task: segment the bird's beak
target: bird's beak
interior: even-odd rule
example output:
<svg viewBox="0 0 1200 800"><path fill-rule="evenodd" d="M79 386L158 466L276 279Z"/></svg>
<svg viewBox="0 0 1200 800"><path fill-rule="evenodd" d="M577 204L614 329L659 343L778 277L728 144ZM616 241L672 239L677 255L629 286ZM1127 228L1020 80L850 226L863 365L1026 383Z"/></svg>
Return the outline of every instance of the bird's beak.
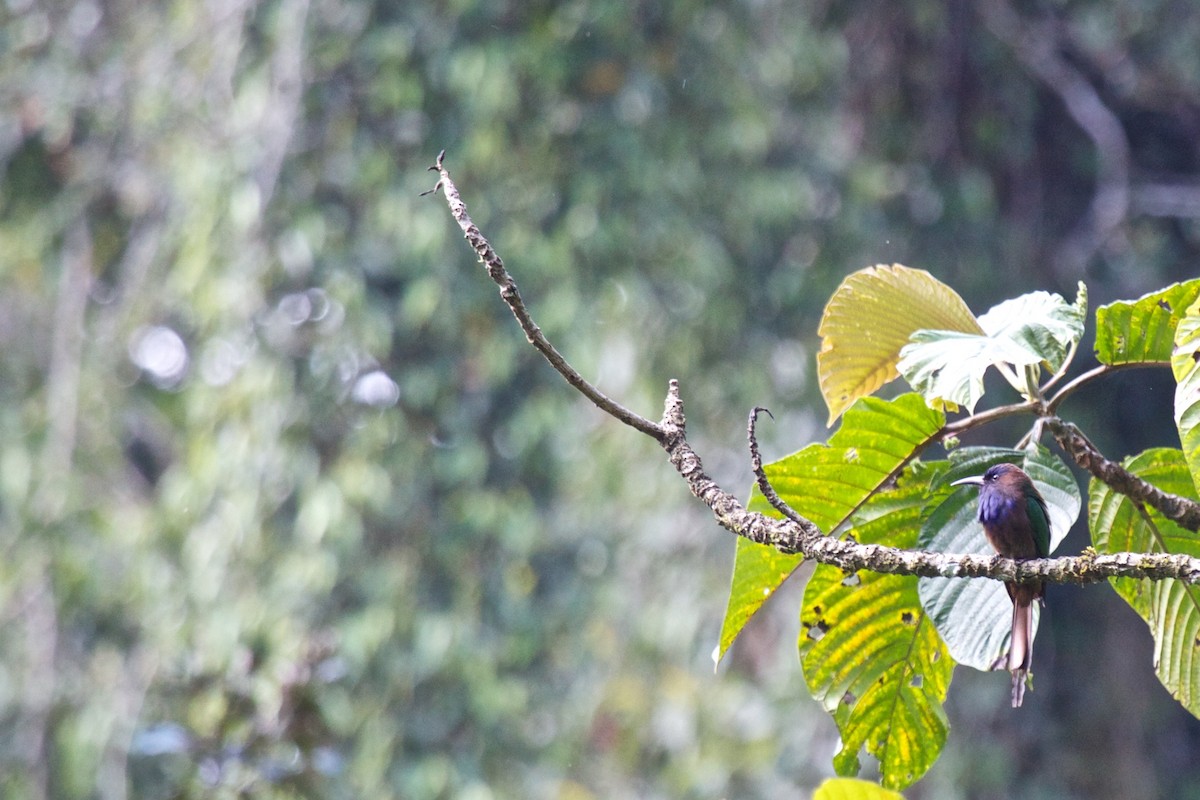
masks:
<svg viewBox="0 0 1200 800"><path fill-rule="evenodd" d="M982 476L972 476L955 481L951 483L952 486L969 485L982 486L984 482Z"/></svg>

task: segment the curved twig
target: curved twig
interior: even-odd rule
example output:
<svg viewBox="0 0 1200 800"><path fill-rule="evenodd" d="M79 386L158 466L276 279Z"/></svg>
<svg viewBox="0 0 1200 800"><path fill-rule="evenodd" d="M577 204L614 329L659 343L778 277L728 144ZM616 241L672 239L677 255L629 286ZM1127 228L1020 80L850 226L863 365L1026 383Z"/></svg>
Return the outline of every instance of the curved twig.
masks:
<svg viewBox="0 0 1200 800"><path fill-rule="evenodd" d="M748 421L747 432L752 469L756 479L756 483L766 500L784 517L800 524L807 522L778 495L771 484L764 470L756 434L756 425L759 413L764 412L773 420L773 415L766 407L754 407L750 413Z"/></svg>
<svg viewBox="0 0 1200 800"><path fill-rule="evenodd" d="M797 515L796 519L776 519L748 510L734 497L723 489L705 473L701 459L687 441L682 401L677 380L671 379L669 383L663 418L661 424L667 435L662 443L671 463L685 480L693 494L708 506L721 526L755 543L771 546L786 554L807 553L813 542L827 538L815 524Z"/></svg>

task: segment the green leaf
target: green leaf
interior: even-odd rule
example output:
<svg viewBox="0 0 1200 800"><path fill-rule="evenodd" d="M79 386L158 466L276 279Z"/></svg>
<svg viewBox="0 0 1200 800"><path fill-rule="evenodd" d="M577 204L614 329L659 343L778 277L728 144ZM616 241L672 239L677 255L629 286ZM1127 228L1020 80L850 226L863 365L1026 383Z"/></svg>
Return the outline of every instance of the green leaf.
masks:
<svg viewBox="0 0 1200 800"><path fill-rule="evenodd" d="M1059 368L1071 346L1077 343L1083 335L1087 309L1087 287L1080 281L1075 302L1069 305L1060 295L1043 292L1033 292L996 305L980 318L980 324L991 338L1013 342L1031 354L1039 355L1052 372Z"/></svg>
<svg viewBox="0 0 1200 800"><path fill-rule="evenodd" d="M1134 301L1118 301L1098 308L1096 312L1096 331L1095 354L1100 363L1113 365L1130 364L1165 364L1170 361L1177 326L1187 309L1200 297L1200 279L1193 279L1144 296Z"/></svg>
<svg viewBox="0 0 1200 800"><path fill-rule="evenodd" d="M861 571L849 576L833 566L818 565L806 586L799 643L803 671L811 692L833 716L844 744L833 762L839 775L856 775L860 768L858 753L864 747L879 759L883 786L902 789L920 778L938 758L950 729L942 707L955 664L920 605L916 578ZM852 533L860 543L912 548L927 499L927 477L903 481L899 488L876 495L855 519ZM919 472L926 472L930 465L918 465Z"/></svg>
<svg viewBox="0 0 1200 800"><path fill-rule="evenodd" d="M831 778L823 782L815 791L812 796L812 800L905 800L901 794L884 788L872 782L851 778Z"/></svg>
<svg viewBox="0 0 1200 800"><path fill-rule="evenodd" d="M784 501L828 534L843 525L869 496L894 478L906 462L929 443L945 422L943 413L928 408L918 395L909 393L890 401L873 398L862 399L846 413L841 426L825 445L818 443L763 467L773 487ZM738 540L729 600L715 658L719 662L746 623L801 562L800 556L784 556L773 548ZM778 516L755 487L749 505L751 510Z"/></svg>
<svg viewBox="0 0 1200 800"><path fill-rule="evenodd" d="M739 536L736 543L734 566L729 599L721 629L718 648L714 654L714 662L719 663L744 627L765 602L803 561L802 555L782 553L773 547L758 544ZM750 509L767 512L757 503L751 502ZM755 498L761 501L761 495L755 491ZM774 516L778 516L773 509L769 512Z"/></svg>
<svg viewBox="0 0 1200 800"><path fill-rule="evenodd" d="M1180 319L1175 332L1175 346L1171 358L1171 365L1177 384L1174 406L1175 419L1186 460L1195 486L1200 486L1200 300L1189 307L1184 317Z"/></svg>
<svg viewBox="0 0 1200 800"><path fill-rule="evenodd" d="M1147 623L1154 640L1154 666L1160 682L1193 715L1200 716L1200 594L1200 588L1172 580L1157 581L1120 578L1112 581L1117 592ZM1166 519L1155 509L1134 502L1093 478L1089 486L1089 523L1094 548L1101 553L1129 551L1179 553L1200 557L1200 542L1195 534ZM1197 494L1182 451L1157 447L1125 460L1124 467L1165 491L1197 500Z"/></svg>
<svg viewBox="0 0 1200 800"><path fill-rule="evenodd" d="M944 578L923 578L918 582L922 607L934 623L956 661L980 670L989 670L994 662L1007 651L1012 619L1012 606L1003 584L997 581ZM1078 486L1069 468L1057 457L1040 447L1034 452L993 448L964 448L951 454L952 467L935 482L935 487L968 475L980 474L993 464L1003 462L1016 463L1024 468L1047 503L1051 526L1051 553L1058 546L1078 517L1082 504ZM977 490L963 487L946 496L928 515L922 528L918 546L935 552L995 554L977 520ZM1035 635L1040 611L1035 605L1034 614Z"/></svg>
<svg viewBox="0 0 1200 800"><path fill-rule="evenodd" d="M932 440L945 422L944 414L927 407L918 394L908 393L889 401L876 398L863 398L847 413L840 428L826 444L813 444L792 455L766 466L767 476L781 498L824 531L833 532L876 491L898 475L901 468ZM751 505L757 510L767 510L770 506L756 496Z"/></svg>
<svg viewBox="0 0 1200 800"><path fill-rule="evenodd" d="M1059 295L1036 291L997 305L978 320L983 330L979 333L927 329L916 331L901 351L898 369L914 389L924 395L930 404L940 407L966 406L971 412L984 392L983 377L989 367L1004 364L1019 368L1043 363L1051 372L1058 369L1083 333L1086 310L1086 289L1081 282L1076 302L1070 305Z"/></svg>
<svg viewBox="0 0 1200 800"><path fill-rule="evenodd" d="M899 375L896 367L900 352L915 331L923 328L978 333L983 331L963 300L955 291L926 272L895 264L890 266L878 265L855 272L844 280L825 307L818 332L823 343L817 357L820 388L830 411L830 426L856 399L869 395Z"/></svg>

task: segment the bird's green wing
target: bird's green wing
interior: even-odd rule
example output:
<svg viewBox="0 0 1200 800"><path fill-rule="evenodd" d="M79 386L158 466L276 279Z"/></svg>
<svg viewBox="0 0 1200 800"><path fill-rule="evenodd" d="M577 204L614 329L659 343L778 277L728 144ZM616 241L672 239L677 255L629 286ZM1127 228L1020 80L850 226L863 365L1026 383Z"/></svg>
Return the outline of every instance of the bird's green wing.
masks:
<svg viewBox="0 0 1200 800"><path fill-rule="evenodd" d="M1031 493L1026 496L1026 508L1032 531L1036 548L1040 557L1045 558L1049 556L1050 542L1050 529L1048 511L1043 499L1038 493Z"/></svg>

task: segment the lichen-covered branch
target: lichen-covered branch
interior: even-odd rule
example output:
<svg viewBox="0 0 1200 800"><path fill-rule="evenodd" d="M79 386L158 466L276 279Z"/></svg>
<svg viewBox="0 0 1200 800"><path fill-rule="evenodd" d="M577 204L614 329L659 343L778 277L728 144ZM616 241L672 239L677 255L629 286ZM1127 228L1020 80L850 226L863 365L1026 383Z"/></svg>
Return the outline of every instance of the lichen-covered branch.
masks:
<svg viewBox="0 0 1200 800"><path fill-rule="evenodd" d="M1151 506L1171 520L1191 531L1200 530L1200 505L1189 499L1165 492L1132 473L1119 464L1104 457L1075 425L1055 417L1048 417L1043 419L1046 427L1054 436L1059 445L1084 469L1119 493Z"/></svg>
<svg viewBox="0 0 1200 800"><path fill-rule="evenodd" d="M1079 556L1019 561L1003 557L972 554L947 554L862 544L824 535L816 525L798 515L796 519L776 518L750 511L705 474L700 458L686 441L683 409L677 381L671 380L662 424L668 435L663 444L672 462L695 496L707 504L722 527L759 544L771 545L786 553L801 553L807 558L852 572L862 569L880 573L955 578L986 578L1005 581L1039 581L1073 584L1094 583L1114 577L1146 578L1155 580L1174 579L1193 584L1200 583L1200 560L1186 555L1155 553L1129 553L1097 554L1089 552Z"/></svg>
<svg viewBox="0 0 1200 800"><path fill-rule="evenodd" d="M529 340L570 384L609 415L657 440L693 494L706 504L722 527L749 540L851 572L861 570L890 574L1083 584L1118 577L1179 580L1191 584L1200 584L1200 559L1183 555L1122 553L1017 561L1002 557L971 554L947 554L894 548L827 536L815 524L791 510L790 518L777 518L750 511L705 473L701 459L687 441L685 416L678 381L670 380L661 422L655 423L638 415L599 392L562 357L535 324L502 261L470 217L444 165L444 152L432 168L441 176L431 193L443 189L452 214ZM1100 455L1074 427L1050 416L1044 422L1077 461L1117 490L1150 504L1185 527L1200 528L1200 508L1194 503L1162 492ZM1036 410L1023 403L995 417ZM946 427L957 433L972 426Z"/></svg>

